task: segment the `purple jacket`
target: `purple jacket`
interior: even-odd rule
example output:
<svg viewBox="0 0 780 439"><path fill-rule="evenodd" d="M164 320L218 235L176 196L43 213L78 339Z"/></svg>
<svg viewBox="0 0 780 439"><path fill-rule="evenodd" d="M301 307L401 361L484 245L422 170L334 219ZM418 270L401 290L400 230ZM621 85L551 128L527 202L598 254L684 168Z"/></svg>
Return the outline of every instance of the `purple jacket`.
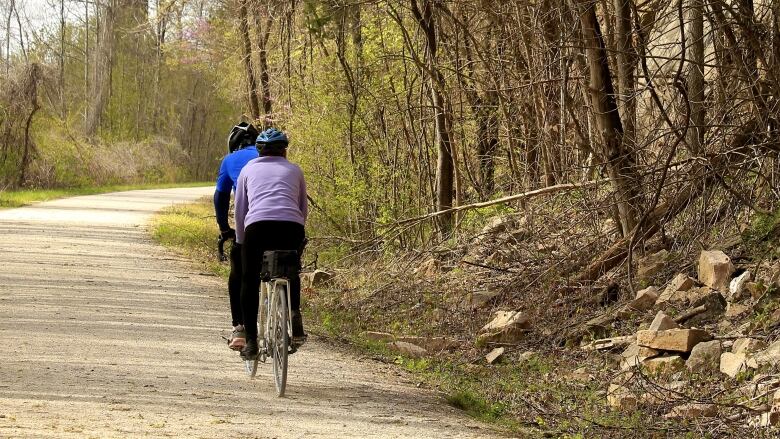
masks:
<svg viewBox="0 0 780 439"><path fill-rule="evenodd" d="M304 225L308 212L306 186L303 174L300 168L283 157L269 156L262 156L251 161L241 170L238 180L235 195L236 243L243 243L246 226L259 221L287 221L294 222Z"/></svg>

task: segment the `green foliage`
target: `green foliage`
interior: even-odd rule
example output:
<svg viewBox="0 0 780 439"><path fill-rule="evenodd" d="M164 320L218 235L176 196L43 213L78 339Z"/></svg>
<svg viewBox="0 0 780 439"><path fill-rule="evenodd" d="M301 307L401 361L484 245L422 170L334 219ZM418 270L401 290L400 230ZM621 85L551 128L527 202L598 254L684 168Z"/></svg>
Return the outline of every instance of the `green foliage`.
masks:
<svg viewBox="0 0 780 439"><path fill-rule="evenodd" d="M490 403L472 391L466 390L461 390L447 396L447 402L451 405L465 411L471 415L479 419L491 420L495 420L501 417L506 412L506 406L501 403Z"/></svg>
<svg viewBox="0 0 780 439"><path fill-rule="evenodd" d="M767 214L758 213L753 216L750 226L743 232L742 238L747 248L751 248L751 253L765 257L775 258L780 257L780 247L777 246L778 238L780 238L780 209Z"/></svg>

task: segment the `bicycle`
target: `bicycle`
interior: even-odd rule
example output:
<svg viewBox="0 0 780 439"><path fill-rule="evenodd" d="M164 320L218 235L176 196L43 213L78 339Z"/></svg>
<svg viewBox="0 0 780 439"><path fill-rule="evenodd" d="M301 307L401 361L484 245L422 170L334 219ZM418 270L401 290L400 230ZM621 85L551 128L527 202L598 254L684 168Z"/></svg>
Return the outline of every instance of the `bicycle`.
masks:
<svg viewBox="0 0 780 439"><path fill-rule="evenodd" d="M250 379L255 379L259 362L265 363L268 358L272 358L272 366L277 397L284 396L287 380L288 356L296 352L302 344L292 343L292 326L289 279L293 276L298 276L300 268L300 257L306 243L305 239L300 250L273 250L264 252L262 262L258 316L258 355L252 359L244 359L245 370ZM224 239L220 238L218 245L220 260L224 260Z"/></svg>

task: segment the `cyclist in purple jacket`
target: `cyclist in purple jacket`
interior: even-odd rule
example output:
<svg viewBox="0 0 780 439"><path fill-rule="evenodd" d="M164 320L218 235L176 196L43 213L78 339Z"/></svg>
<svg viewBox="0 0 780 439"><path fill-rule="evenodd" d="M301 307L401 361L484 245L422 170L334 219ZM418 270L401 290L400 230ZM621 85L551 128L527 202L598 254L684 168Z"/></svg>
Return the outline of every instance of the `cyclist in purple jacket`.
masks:
<svg viewBox="0 0 780 439"><path fill-rule="evenodd" d="M242 169L238 179L235 198L236 242L241 244L243 268L241 298L246 336L246 345L240 353L246 358L253 358L258 354L257 333L257 318L260 276L263 252L269 250L299 250L305 238L304 226L308 212L306 186L303 174L300 168L286 159L288 140L284 133L272 128L262 132L256 141L260 157L251 161ZM293 336L293 343L302 344L306 339L300 311L300 278L296 276L290 280L290 300Z"/></svg>

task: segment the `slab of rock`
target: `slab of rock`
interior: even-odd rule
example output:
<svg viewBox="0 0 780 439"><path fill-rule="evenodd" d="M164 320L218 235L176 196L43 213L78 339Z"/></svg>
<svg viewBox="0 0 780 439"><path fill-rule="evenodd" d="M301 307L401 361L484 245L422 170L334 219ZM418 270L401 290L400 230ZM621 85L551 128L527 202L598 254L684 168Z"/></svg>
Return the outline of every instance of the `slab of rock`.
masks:
<svg viewBox="0 0 780 439"><path fill-rule="evenodd" d="M724 316L729 319L734 319L738 318L743 315L750 310L750 306L732 302L728 302Z"/></svg>
<svg viewBox="0 0 780 439"><path fill-rule="evenodd" d="M637 292L635 299L631 302L629 304L630 307L638 311L646 311L652 308L655 304L658 298L659 292L657 288L652 286Z"/></svg>
<svg viewBox="0 0 780 439"><path fill-rule="evenodd" d="M699 373L719 370L720 359L722 352L721 344L719 340L712 340L712 341L700 343L694 346L688 359L686 362L686 367L693 372Z"/></svg>
<svg viewBox="0 0 780 439"><path fill-rule="evenodd" d="M685 274L681 273L676 275L674 279L668 284L664 291L660 294L656 303L657 305L661 305L671 301L675 293L679 291L687 291L693 287L695 283L694 279Z"/></svg>
<svg viewBox="0 0 780 439"><path fill-rule="evenodd" d="M587 351L602 350L612 350L619 347L629 345L635 342L636 338L634 334L629 336L623 336L601 339L595 340L592 342L582 346L582 349Z"/></svg>
<svg viewBox="0 0 780 439"><path fill-rule="evenodd" d="M449 350L457 347L458 343L445 337L433 337L411 336L400 336L395 339L398 341L414 344L422 347L428 351L433 352Z"/></svg>
<svg viewBox="0 0 780 439"><path fill-rule="evenodd" d="M665 266L668 260L669 252L665 249L664 249L656 253L646 256L638 261L637 275L639 279L648 279L661 271Z"/></svg>
<svg viewBox="0 0 780 439"><path fill-rule="evenodd" d="M659 311L654 318L648 330L655 331L659 331L679 328L679 325L672 319L662 311Z"/></svg>
<svg viewBox="0 0 780 439"><path fill-rule="evenodd" d="M361 333L362 337L368 340L379 342L390 342L395 340L394 335L384 332L369 331L365 331Z"/></svg>
<svg viewBox="0 0 780 439"><path fill-rule="evenodd" d="M726 254L719 250L701 251L698 266L698 273L699 281L708 286L723 293L728 293L732 274L735 268L730 259Z"/></svg>
<svg viewBox="0 0 780 439"><path fill-rule="evenodd" d="M609 385L607 396L608 405L613 409L622 411L627 410L632 410L636 408L638 399L628 388L615 383Z"/></svg>
<svg viewBox="0 0 780 439"><path fill-rule="evenodd" d="M737 376L741 372L747 370L747 358L746 354L740 353L738 354L730 352L723 352L720 358L720 364L719 368L721 372L733 378Z"/></svg>
<svg viewBox="0 0 780 439"><path fill-rule="evenodd" d="M735 353L750 354L760 350L766 348L766 343L760 340L752 338L742 338L735 340L733 346L732 344L731 352Z"/></svg>
<svg viewBox="0 0 780 439"><path fill-rule="evenodd" d="M665 415L665 418L681 418L692 419L706 417L717 417L718 413L717 406L713 404L691 403L675 406L670 412Z"/></svg>
<svg viewBox="0 0 780 439"><path fill-rule="evenodd" d="M435 258L431 258L422 263L416 268L414 269L413 274L428 278L434 277L440 272L441 268L441 262Z"/></svg>
<svg viewBox="0 0 780 439"><path fill-rule="evenodd" d="M303 286L307 288L315 288L324 285L333 279L333 274L323 270L318 269L312 272L305 272L300 274L301 281Z"/></svg>
<svg viewBox="0 0 780 439"><path fill-rule="evenodd" d="M771 410L773 411L763 413L759 416L751 420L750 425L754 427L761 427L766 428L775 426L780 425L780 411Z"/></svg>
<svg viewBox="0 0 780 439"><path fill-rule="evenodd" d="M772 344L764 350L760 351L753 355L752 359L750 366L756 368L765 365L775 365L780 364L780 341L779 341Z"/></svg>
<svg viewBox="0 0 780 439"><path fill-rule="evenodd" d="M531 326L527 317L519 311L497 311L495 315L494 319L482 328L478 337L478 341L484 343L488 342L499 343L514 343L521 339L523 335Z"/></svg>
<svg viewBox="0 0 780 439"><path fill-rule="evenodd" d="M745 271L740 275L731 280L727 297L725 298L730 302L737 301L742 299L746 296L748 292L745 286L751 279L751 271Z"/></svg>
<svg viewBox="0 0 780 439"><path fill-rule="evenodd" d="M637 344L641 346L647 347L658 350L680 352L690 352L697 343L711 340L711 336L708 332L700 329L683 329L670 329L658 331L648 330L641 330L637 332Z"/></svg>
<svg viewBox="0 0 780 439"><path fill-rule="evenodd" d="M397 352L405 356L412 358L419 358L424 356L428 353L425 349L417 345L411 343L400 341L396 341L388 343L388 347L392 350Z"/></svg>
<svg viewBox="0 0 780 439"><path fill-rule="evenodd" d="M630 368L639 366L647 359L660 355L660 351L645 347L641 347L635 343L631 343L621 355L621 359L620 364L621 370L626 370Z"/></svg>
<svg viewBox="0 0 780 439"><path fill-rule="evenodd" d="M670 356L659 357L647 359L642 362L642 368L646 370L650 374L656 376L665 375L669 375L683 369L685 366L685 361L678 355L674 355Z"/></svg>
<svg viewBox="0 0 780 439"><path fill-rule="evenodd" d="M495 298L501 293L497 291L486 290L484 291L479 291L471 293L468 297L468 304L471 309L474 310L483 308L491 302Z"/></svg>
<svg viewBox="0 0 780 439"><path fill-rule="evenodd" d="M488 364L493 364L500 359L503 355L505 351L505 347L499 347L494 349L489 353L485 357Z"/></svg>

